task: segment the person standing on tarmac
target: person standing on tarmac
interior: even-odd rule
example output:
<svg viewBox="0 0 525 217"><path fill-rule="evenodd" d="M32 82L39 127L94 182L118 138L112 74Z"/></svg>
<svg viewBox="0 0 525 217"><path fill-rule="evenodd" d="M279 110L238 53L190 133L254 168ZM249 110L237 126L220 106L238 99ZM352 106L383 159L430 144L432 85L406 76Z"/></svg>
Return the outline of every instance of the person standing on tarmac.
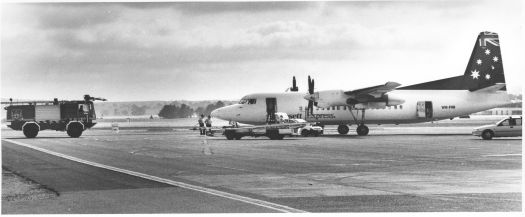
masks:
<svg viewBox="0 0 525 217"><path fill-rule="evenodd" d="M211 130L212 124L211 117L209 114L206 120L205 119L206 128L210 130L209 131L211 134Z"/></svg>
<svg viewBox="0 0 525 217"><path fill-rule="evenodd" d="M199 119L198 120L200 135L205 135L205 132L206 128L205 130L204 120L204 116L205 115L201 114Z"/></svg>

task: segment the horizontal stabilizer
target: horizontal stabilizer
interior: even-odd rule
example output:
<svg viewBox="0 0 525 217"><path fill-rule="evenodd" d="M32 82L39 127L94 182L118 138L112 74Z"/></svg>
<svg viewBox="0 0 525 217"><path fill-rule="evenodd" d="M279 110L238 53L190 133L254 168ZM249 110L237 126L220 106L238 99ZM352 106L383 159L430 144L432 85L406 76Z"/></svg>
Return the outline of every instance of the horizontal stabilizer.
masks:
<svg viewBox="0 0 525 217"><path fill-rule="evenodd" d="M494 92L500 90L506 86L506 84L504 83L497 83L491 86L476 90L473 92Z"/></svg>

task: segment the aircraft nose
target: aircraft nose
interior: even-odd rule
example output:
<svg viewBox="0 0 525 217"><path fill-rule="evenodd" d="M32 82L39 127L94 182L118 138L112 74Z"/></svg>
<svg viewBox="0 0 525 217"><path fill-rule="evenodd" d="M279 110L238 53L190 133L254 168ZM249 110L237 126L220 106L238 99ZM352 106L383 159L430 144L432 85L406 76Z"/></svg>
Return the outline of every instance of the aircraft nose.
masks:
<svg viewBox="0 0 525 217"><path fill-rule="evenodd" d="M212 117L221 119L220 111L221 109L219 108L214 110L211 112L211 115Z"/></svg>

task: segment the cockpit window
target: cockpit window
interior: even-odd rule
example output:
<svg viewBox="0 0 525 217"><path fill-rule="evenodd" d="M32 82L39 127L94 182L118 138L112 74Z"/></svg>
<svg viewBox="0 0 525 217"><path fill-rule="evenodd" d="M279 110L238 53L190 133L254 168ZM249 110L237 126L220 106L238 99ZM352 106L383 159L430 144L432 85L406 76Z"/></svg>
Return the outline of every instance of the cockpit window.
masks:
<svg viewBox="0 0 525 217"><path fill-rule="evenodd" d="M239 104L256 104L256 99L241 99L239 102Z"/></svg>

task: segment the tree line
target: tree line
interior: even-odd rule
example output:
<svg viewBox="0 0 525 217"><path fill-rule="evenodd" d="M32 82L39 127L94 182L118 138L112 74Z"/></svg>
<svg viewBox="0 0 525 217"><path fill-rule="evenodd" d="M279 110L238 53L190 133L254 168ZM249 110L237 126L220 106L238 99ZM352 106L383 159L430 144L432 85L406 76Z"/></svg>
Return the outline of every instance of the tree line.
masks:
<svg viewBox="0 0 525 217"><path fill-rule="evenodd" d="M158 115L162 118L170 119L177 118L186 118L190 117L194 114L201 115L199 114L209 115L214 110L221 107L223 107L226 105L221 101L219 101L214 104L210 104L205 107L199 107L196 109L194 109L189 106L185 104L182 104L179 106L175 104L164 105L160 111Z"/></svg>

